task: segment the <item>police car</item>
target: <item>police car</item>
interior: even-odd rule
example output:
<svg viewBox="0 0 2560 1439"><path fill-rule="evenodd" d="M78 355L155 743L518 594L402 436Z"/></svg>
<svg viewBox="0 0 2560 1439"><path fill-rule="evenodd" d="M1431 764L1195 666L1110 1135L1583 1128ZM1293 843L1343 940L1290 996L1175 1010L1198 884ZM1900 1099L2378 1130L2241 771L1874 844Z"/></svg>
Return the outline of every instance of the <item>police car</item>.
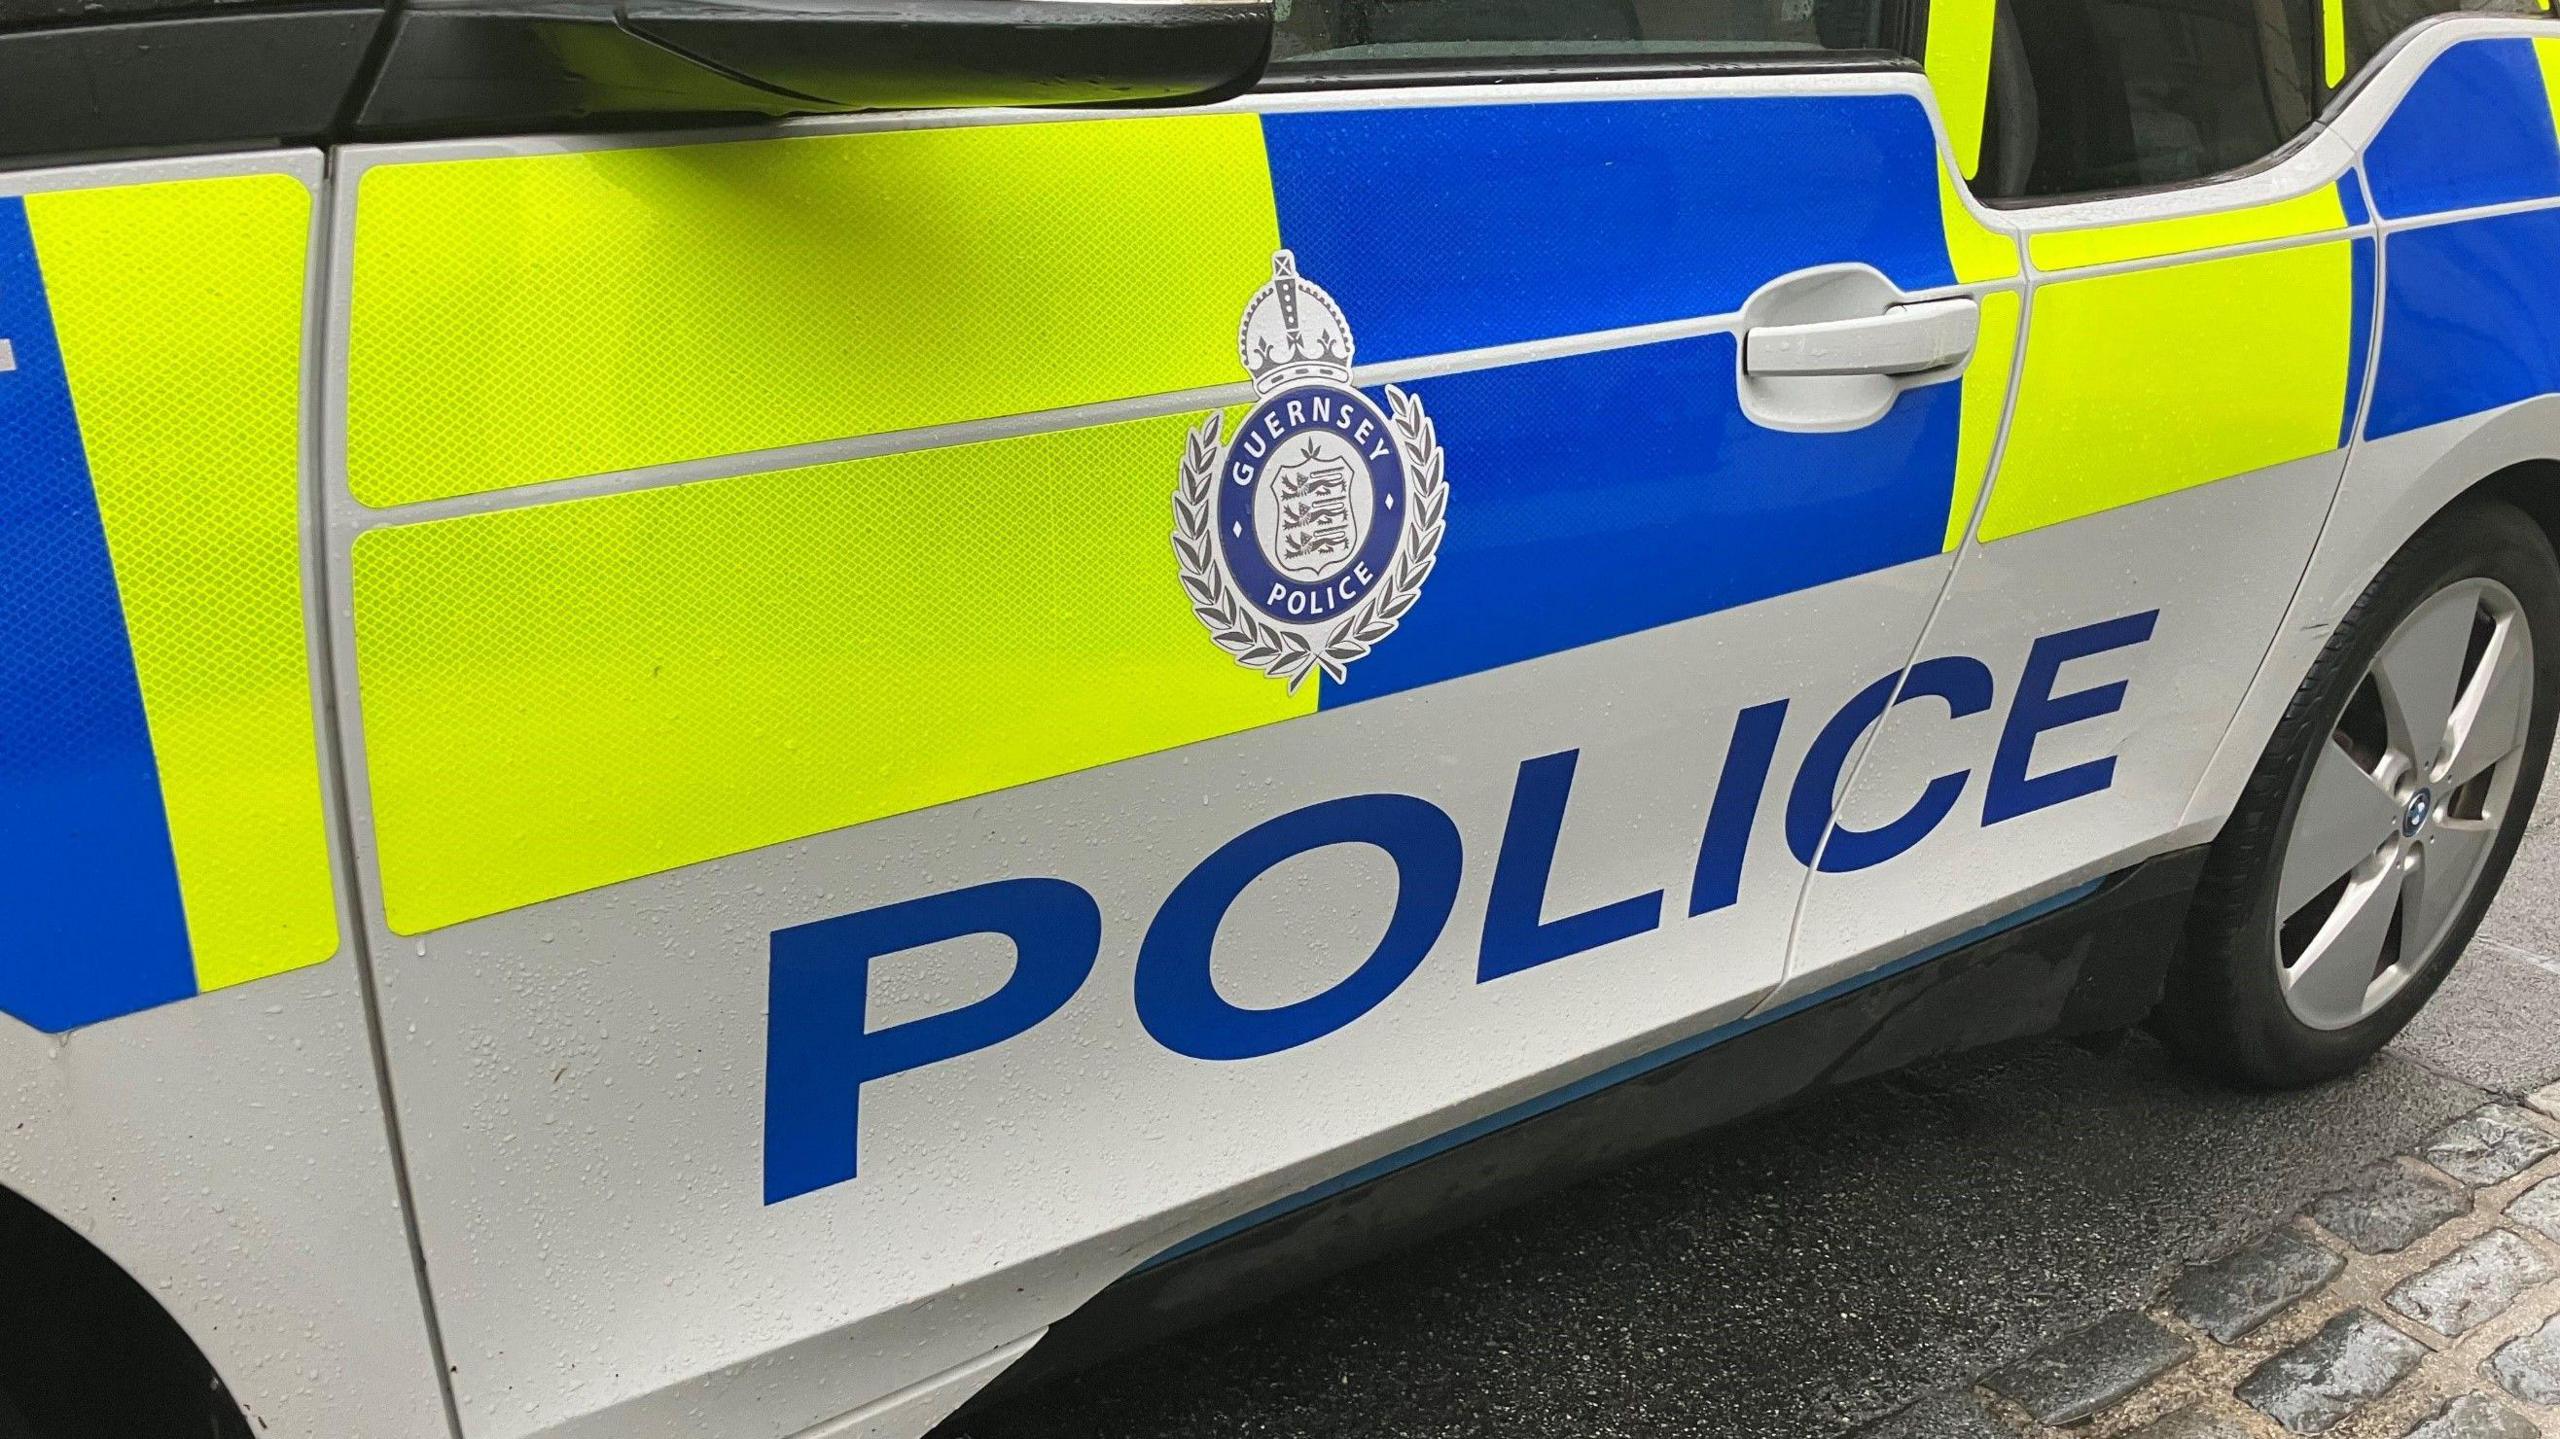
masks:
<svg viewBox="0 0 2560 1439"><path fill-rule="evenodd" d="M2305 1084L2367 1059L2445 979L2504 873L2545 772L2560 673L2560 29L2530 0L421 0L211 6L0 2L0 1278L0 1436L920 1436L991 1395L1366 1253L1480 1204L1823 1086L1968 1044L2149 1025L2193 1062L2247 1085Z"/></svg>

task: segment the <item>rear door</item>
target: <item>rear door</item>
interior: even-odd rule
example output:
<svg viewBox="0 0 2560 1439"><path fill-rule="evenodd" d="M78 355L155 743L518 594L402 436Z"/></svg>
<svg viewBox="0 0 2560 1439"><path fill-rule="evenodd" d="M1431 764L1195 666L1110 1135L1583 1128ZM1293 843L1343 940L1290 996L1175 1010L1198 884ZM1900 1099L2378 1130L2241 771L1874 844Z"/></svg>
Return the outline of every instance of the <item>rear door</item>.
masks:
<svg viewBox="0 0 2560 1439"><path fill-rule="evenodd" d="M2034 288L2015 411L1971 537L1917 668L1984 701L1958 706L1916 686L1885 720L1827 842L1781 1000L1846 982L1893 956L2004 922L2145 857L2209 839L2218 817L2190 819L2187 808L2296 591L2344 469L2371 348L2376 247L2350 144L2314 124L2343 70L2314 1L2073 0L2003 9L1981 192L2002 201L2025 232Z"/></svg>
<svg viewBox="0 0 2560 1439"><path fill-rule="evenodd" d="M350 149L338 163L327 497L337 676L389 1065L463 1428L485 1434L788 1433L893 1394L877 1433L919 1431L1101 1286L1176 1245L1285 1211L1315 1186L1414 1156L1741 1018L1777 984L1804 869L1783 815L1790 786L1813 795L1815 836L1849 756L1824 721L1892 688L1946 579L2002 415L2017 315L2016 249L1961 200L1897 11L1872 4L1716 7L1714 32L1657 34L1620 7L1521 36L1478 6L1414 0L1352 10L1300 4L1270 91L1208 112L1053 119L1018 112L811 122L753 135L430 143ZM1862 374L1804 374L1805 324L1888 319L1845 342ZM1627 66L1658 76L1479 86L1511 64ZM1704 79L1700 63L1767 55L1787 63Z"/></svg>

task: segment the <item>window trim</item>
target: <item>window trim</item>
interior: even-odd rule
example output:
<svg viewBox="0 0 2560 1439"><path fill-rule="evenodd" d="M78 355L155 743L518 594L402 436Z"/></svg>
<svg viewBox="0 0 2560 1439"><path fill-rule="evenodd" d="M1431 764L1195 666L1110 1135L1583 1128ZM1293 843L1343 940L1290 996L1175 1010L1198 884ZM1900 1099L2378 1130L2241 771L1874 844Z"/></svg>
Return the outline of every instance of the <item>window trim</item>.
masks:
<svg viewBox="0 0 2560 1439"><path fill-rule="evenodd" d="M2244 165L2188 179L2149 185L2078 191L2052 195L1997 198L1974 195L1974 199L1985 208L2005 215L2019 216L2057 208L2118 203L2170 197L2188 191L2217 187L2247 180L2284 167L2302 151L2311 147L2329 128L2325 115L2269 153ZM2195 212L2204 213L2222 206L2211 206Z"/></svg>
<svg viewBox="0 0 2560 1439"><path fill-rule="evenodd" d="M1923 0L1921 56L1953 154L1957 172L1969 191L1979 174L1988 139L1992 65L1995 54L1999 0Z"/></svg>
<svg viewBox="0 0 2560 1439"><path fill-rule="evenodd" d="M1436 60L1367 56L1342 62L1272 63L1249 93L1276 94L1472 85L1534 85L1581 82L1681 80L1800 74L1922 74L1921 63L1897 52L1882 50L1775 51L1748 59L1649 60L1633 56L1530 56Z"/></svg>

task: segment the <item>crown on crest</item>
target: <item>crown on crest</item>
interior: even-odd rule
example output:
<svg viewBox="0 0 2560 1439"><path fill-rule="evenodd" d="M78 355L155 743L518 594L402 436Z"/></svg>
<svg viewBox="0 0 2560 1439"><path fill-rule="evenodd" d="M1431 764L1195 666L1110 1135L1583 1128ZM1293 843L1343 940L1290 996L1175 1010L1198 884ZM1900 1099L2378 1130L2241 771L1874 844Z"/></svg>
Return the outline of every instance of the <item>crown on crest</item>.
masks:
<svg viewBox="0 0 2560 1439"><path fill-rule="evenodd" d="M1338 306L1324 289L1299 277L1292 253L1284 248L1273 253L1273 279L1248 303L1239 334L1239 353L1259 392L1266 395L1288 384L1317 379L1349 384L1354 350L1351 331Z"/></svg>

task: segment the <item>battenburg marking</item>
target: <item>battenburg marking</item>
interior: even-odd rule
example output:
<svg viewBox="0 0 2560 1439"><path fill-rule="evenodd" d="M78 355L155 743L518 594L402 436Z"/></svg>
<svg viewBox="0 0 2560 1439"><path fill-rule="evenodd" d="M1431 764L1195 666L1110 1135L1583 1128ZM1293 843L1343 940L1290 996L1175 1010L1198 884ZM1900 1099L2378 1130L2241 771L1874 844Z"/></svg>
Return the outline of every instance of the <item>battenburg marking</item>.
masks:
<svg viewBox="0 0 2560 1439"><path fill-rule="evenodd" d="M1274 254L1273 278L1248 301L1239 333L1239 353L1262 399L1224 443L1221 413L1210 413L1189 437L1176 496L1174 545L1184 586L1212 637L1242 664L1286 681L1293 690L1318 668L1335 679L1387 637L1419 597L1444 531L1446 489L1434 427L1418 399L1389 385L1386 411L1351 386L1353 334L1332 296L1297 275L1290 251Z"/></svg>

